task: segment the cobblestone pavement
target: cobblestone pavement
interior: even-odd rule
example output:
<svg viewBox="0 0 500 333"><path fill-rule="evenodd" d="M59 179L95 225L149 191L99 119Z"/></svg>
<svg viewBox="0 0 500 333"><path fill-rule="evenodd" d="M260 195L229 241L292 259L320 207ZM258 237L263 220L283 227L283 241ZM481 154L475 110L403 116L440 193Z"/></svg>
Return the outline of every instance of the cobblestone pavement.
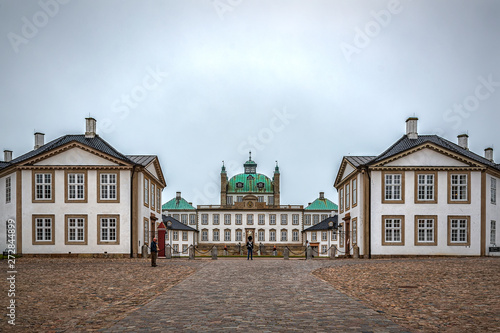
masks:
<svg viewBox="0 0 500 333"><path fill-rule="evenodd" d="M204 332L239 331L281 332L287 331L328 332L404 332L404 329L358 301L339 292L327 283L313 276L310 272L323 267L351 264L355 261L302 260L262 259L250 261L238 259L228 259L208 262L187 279L160 295L149 303L133 312L110 328L101 331L107 332L166 331Z"/></svg>

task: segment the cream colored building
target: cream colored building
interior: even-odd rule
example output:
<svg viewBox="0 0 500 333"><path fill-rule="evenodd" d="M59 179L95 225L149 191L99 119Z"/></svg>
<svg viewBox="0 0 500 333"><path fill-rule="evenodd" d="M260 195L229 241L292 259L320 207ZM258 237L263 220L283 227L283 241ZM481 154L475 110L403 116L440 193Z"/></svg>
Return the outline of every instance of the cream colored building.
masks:
<svg viewBox="0 0 500 333"><path fill-rule="evenodd" d="M74 135L66 135L46 143L42 133L35 133L35 145L33 150L12 160L12 152L6 150L4 162L0 163L0 220L5 221L7 228L3 228L0 237L0 247L5 248L15 243L16 253L21 254L82 255L100 255L137 256L143 244L149 242L149 233L154 232L161 219L161 193L166 184L157 156L127 155L121 154L96 133L96 119L86 118L86 134ZM9 228L9 221L14 223L16 228Z"/></svg>

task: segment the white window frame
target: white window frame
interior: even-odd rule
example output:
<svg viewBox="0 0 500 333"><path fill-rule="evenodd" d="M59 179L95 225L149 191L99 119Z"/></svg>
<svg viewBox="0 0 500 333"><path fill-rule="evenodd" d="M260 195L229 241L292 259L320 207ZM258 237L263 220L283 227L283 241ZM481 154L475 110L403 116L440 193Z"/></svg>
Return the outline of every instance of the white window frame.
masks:
<svg viewBox="0 0 500 333"><path fill-rule="evenodd" d="M53 192L53 173L35 173L35 200L52 200Z"/></svg>
<svg viewBox="0 0 500 333"><path fill-rule="evenodd" d="M188 232L186 231L182 231L182 241L188 241Z"/></svg>
<svg viewBox="0 0 500 333"><path fill-rule="evenodd" d="M451 180L451 196L450 200L455 202L468 201L468 175L466 174L451 174L450 178Z"/></svg>
<svg viewBox="0 0 500 333"><path fill-rule="evenodd" d="M297 230L293 230L292 233L292 241L299 241L299 231Z"/></svg>
<svg viewBox="0 0 500 333"><path fill-rule="evenodd" d="M354 178L352 181L352 207L355 207L357 204L357 179Z"/></svg>
<svg viewBox="0 0 500 333"><path fill-rule="evenodd" d="M12 190L12 180L10 176L8 177L6 177L5 182L6 203L10 203L11 202Z"/></svg>
<svg viewBox="0 0 500 333"><path fill-rule="evenodd" d="M265 225L265 214L258 214L258 225Z"/></svg>
<svg viewBox="0 0 500 333"><path fill-rule="evenodd" d="M234 205L233 204L233 197L231 196L227 196L226 200L226 204L230 206Z"/></svg>
<svg viewBox="0 0 500 333"><path fill-rule="evenodd" d="M280 218L281 224L282 225L288 225L288 214L281 214Z"/></svg>
<svg viewBox="0 0 500 333"><path fill-rule="evenodd" d="M299 225L299 214L292 214L292 225Z"/></svg>
<svg viewBox="0 0 500 333"><path fill-rule="evenodd" d="M311 225L311 215L309 214L304 215L305 218L304 225Z"/></svg>
<svg viewBox="0 0 500 333"><path fill-rule="evenodd" d="M494 246L496 245L496 222L495 220L491 220L490 223L490 244Z"/></svg>
<svg viewBox="0 0 500 333"><path fill-rule="evenodd" d="M254 225L253 216L253 214L247 214L246 219L247 223L245 224L250 225Z"/></svg>
<svg viewBox="0 0 500 333"><path fill-rule="evenodd" d="M384 199L387 201L402 201L402 174L385 174L384 176L385 180L384 185Z"/></svg>
<svg viewBox="0 0 500 333"><path fill-rule="evenodd" d="M218 229L214 229L213 232L213 239L214 243L216 241L220 241L220 233Z"/></svg>
<svg viewBox="0 0 500 333"><path fill-rule="evenodd" d="M201 214L201 221L202 219L201 224L204 225L208 225L208 214Z"/></svg>
<svg viewBox="0 0 500 333"><path fill-rule="evenodd" d="M328 235L327 231L322 231L321 234L321 241L327 241L327 237Z"/></svg>
<svg viewBox="0 0 500 333"><path fill-rule="evenodd" d="M116 173L101 173L99 177L100 177L100 200L117 200L117 177L118 177ZM111 182L111 178L113 178L115 182ZM106 182L103 181L103 178L106 178ZM114 193L114 196L111 194Z"/></svg>
<svg viewBox="0 0 500 333"><path fill-rule="evenodd" d="M236 234L235 235L236 241L241 242L242 240L242 230L238 230L240 229L236 230Z"/></svg>
<svg viewBox="0 0 500 333"><path fill-rule="evenodd" d="M117 242L118 240L118 222L116 218L112 217L102 217L104 218L100 218L100 233L99 237L101 242ZM106 222L106 225L103 223Z"/></svg>
<svg viewBox="0 0 500 333"><path fill-rule="evenodd" d="M213 225L219 225L220 223L220 214L213 214L212 218L213 220Z"/></svg>
<svg viewBox="0 0 500 333"><path fill-rule="evenodd" d="M281 234L280 240L283 242L286 242L288 238L287 235L288 237L288 233L286 229L282 229L280 234Z"/></svg>
<svg viewBox="0 0 500 333"><path fill-rule="evenodd" d="M492 203L490 204L495 204L496 206L496 196L497 198L496 189L496 178L491 177L490 194L491 198L490 202Z"/></svg>
<svg viewBox="0 0 500 333"><path fill-rule="evenodd" d="M435 175L433 174L417 174L418 189L417 190L417 197L418 201L434 201L435 199Z"/></svg>
<svg viewBox="0 0 500 333"><path fill-rule="evenodd" d="M387 245L402 244L404 239L403 230L403 222L402 218L390 217L384 217L383 220L384 228L383 241L383 245Z"/></svg>
<svg viewBox="0 0 500 333"><path fill-rule="evenodd" d="M207 229L203 229L202 232L202 241L208 241L208 231Z"/></svg>
<svg viewBox="0 0 500 333"><path fill-rule="evenodd" d="M145 205L149 205L149 179L145 178L144 179L144 203ZM101 177L101 185L103 184L102 179ZM102 175L101 176L102 178ZM102 191L101 192L102 194Z"/></svg>
<svg viewBox="0 0 500 333"><path fill-rule="evenodd" d="M320 216L319 214L314 214L313 217L313 225L319 224Z"/></svg>
<svg viewBox="0 0 500 333"><path fill-rule="evenodd" d="M311 232L311 241L312 241L316 242L317 240L317 233L318 232L315 231Z"/></svg>
<svg viewBox="0 0 500 333"><path fill-rule="evenodd" d="M187 225L188 217L188 215L186 214L181 214L181 223L184 223L182 224Z"/></svg>
<svg viewBox="0 0 500 333"><path fill-rule="evenodd" d="M154 210L155 210L156 198L156 190L155 183L154 185L151 181L151 209Z"/></svg>
<svg viewBox="0 0 500 333"><path fill-rule="evenodd" d="M269 215L270 221L270 225L276 225L276 214L271 214Z"/></svg>
<svg viewBox="0 0 500 333"><path fill-rule="evenodd" d="M260 242L264 242L265 240L265 231L263 230L259 230L258 233L258 241Z"/></svg>
<svg viewBox="0 0 500 333"><path fill-rule="evenodd" d="M231 214L224 214L224 225L231 225Z"/></svg>
<svg viewBox="0 0 500 333"><path fill-rule="evenodd" d="M236 214L235 217L235 224L238 225L242 225L242 214Z"/></svg>
<svg viewBox="0 0 500 333"><path fill-rule="evenodd" d="M68 217L66 223L68 223L67 232L68 232L67 237L68 242L75 243L81 243L86 241L85 238L86 231L85 228L85 218L81 217ZM72 238L73 235L73 240Z"/></svg>
<svg viewBox="0 0 500 333"><path fill-rule="evenodd" d="M270 230L269 233L269 241L274 242L276 241L276 230Z"/></svg>
<svg viewBox="0 0 500 333"><path fill-rule="evenodd" d="M36 242L50 242L52 241L54 236L53 233L53 225L52 225L54 222L52 218L46 217L41 217L39 218L35 218L35 238Z"/></svg>
<svg viewBox="0 0 500 333"><path fill-rule="evenodd" d="M189 214L189 224L192 225L196 225L196 214Z"/></svg>
<svg viewBox="0 0 500 333"><path fill-rule="evenodd" d="M228 242L231 241L231 230L225 230L224 233L224 241Z"/></svg>

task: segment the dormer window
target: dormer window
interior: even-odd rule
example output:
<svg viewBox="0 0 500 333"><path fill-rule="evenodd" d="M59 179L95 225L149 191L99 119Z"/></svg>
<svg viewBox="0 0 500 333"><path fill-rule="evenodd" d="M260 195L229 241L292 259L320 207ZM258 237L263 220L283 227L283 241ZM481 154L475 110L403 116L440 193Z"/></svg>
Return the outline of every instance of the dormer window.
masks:
<svg viewBox="0 0 500 333"><path fill-rule="evenodd" d="M241 182L237 182L236 185L237 188L243 188L244 186L245 185Z"/></svg>
<svg viewBox="0 0 500 333"><path fill-rule="evenodd" d="M258 184L257 182L257 186L259 189L263 189L265 186L265 184L263 182L259 182Z"/></svg>
<svg viewBox="0 0 500 333"><path fill-rule="evenodd" d="M256 179L254 177L250 175L251 176L246 177L248 178L246 179L250 181Z"/></svg>

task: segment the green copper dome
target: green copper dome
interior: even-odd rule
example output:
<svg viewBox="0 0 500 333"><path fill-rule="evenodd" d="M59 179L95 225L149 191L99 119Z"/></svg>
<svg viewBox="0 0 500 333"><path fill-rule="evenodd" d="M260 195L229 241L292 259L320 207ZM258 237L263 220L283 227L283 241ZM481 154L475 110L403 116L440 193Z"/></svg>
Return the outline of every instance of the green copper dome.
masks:
<svg viewBox="0 0 500 333"><path fill-rule="evenodd" d="M273 185L271 179L264 175L260 174L238 174L230 179L228 183L228 187L227 192L230 193L273 193Z"/></svg>

